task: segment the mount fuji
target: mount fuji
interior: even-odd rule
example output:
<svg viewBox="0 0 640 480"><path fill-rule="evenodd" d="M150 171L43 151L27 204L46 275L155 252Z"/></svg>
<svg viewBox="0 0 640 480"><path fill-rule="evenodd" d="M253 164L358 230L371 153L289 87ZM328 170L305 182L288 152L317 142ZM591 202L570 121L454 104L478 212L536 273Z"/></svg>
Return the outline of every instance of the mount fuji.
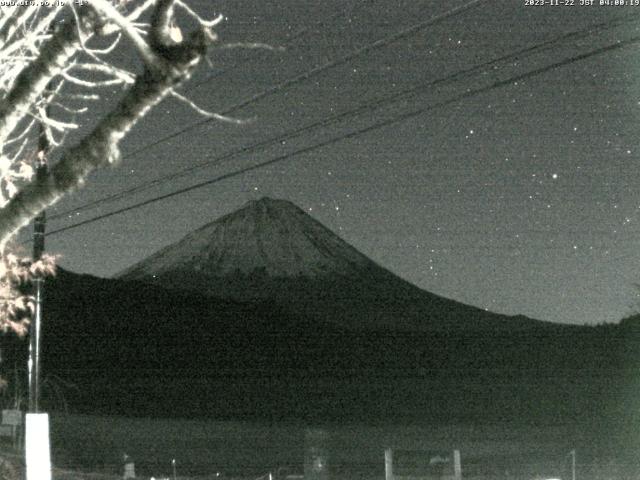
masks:
<svg viewBox="0 0 640 480"><path fill-rule="evenodd" d="M404 280L372 261L291 202L268 198L247 202L242 208L204 226L131 267L119 275L120 280L147 282L172 289L196 291L214 297L239 301L272 301L296 314L352 329L431 331L452 330L480 330L538 328L551 324L518 316L499 315L424 291Z"/></svg>
<svg viewBox="0 0 640 480"><path fill-rule="evenodd" d="M132 267L122 274L122 278L140 278L188 270L215 277L264 275L273 278L318 278L334 275L357 275L373 266L373 262L338 237L295 205L285 200L264 198L247 203L237 211L229 214L193 232L180 241L167 247Z"/></svg>
<svg viewBox="0 0 640 480"><path fill-rule="evenodd" d="M626 326L594 327L570 326L492 313L421 290L378 265L288 201L263 198L206 225L123 272L118 279L104 279L62 270L46 282L42 356L45 375L74 387L65 393L65 408L87 413L228 418L359 419L375 421L391 417L406 419L546 419L614 416L626 394L628 369L639 365L640 335ZM2 351L21 365L26 364L27 342L18 341ZM55 410L59 392L43 390L43 403ZM0 369L7 376L12 362L4 362Z"/></svg>

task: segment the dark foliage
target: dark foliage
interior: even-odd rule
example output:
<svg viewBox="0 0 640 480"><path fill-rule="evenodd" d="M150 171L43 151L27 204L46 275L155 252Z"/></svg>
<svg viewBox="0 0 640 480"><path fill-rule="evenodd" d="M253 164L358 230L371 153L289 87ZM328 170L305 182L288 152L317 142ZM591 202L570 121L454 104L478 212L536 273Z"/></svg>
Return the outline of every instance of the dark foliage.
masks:
<svg viewBox="0 0 640 480"><path fill-rule="evenodd" d="M71 411L148 416L175 416L233 418L393 421L421 419L431 421L497 420L571 423L591 419L618 421L638 404L630 394L634 386L633 373L638 364L638 331L628 323L604 327L569 327L534 321L511 331L504 329L435 330L419 332L346 328L291 310L277 302L243 302L219 299L190 292L172 291L148 284L101 279L60 271L56 278L47 282L43 362L45 377L59 379ZM59 395L45 394L53 409L60 408Z"/></svg>

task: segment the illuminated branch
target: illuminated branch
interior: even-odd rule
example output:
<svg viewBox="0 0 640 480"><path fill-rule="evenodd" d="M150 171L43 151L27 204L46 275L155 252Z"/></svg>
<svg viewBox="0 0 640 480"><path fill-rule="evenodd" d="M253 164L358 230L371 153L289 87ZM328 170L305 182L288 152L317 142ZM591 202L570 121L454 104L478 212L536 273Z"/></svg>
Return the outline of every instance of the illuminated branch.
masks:
<svg viewBox="0 0 640 480"><path fill-rule="evenodd" d="M36 271L52 271L54 261L48 257L36 263L22 261L12 253L9 242L16 231L67 193L82 185L92 170L117 162L120 157L120 142L144 115L168 95L173 95L200 114L226 121L235 121L200 109L192 101L176 92L176 88L189 77L202 58L206 58L207 46L217 38L212 30L223 18L204 20L182 0L92 0L80 8L67 1L67 9L39 7L0 9L0 329L24 333L31 299L16 291L16 283L27 279ZM65 145L66 133L82 125L77 117L87 111L86 102L100 98L96 90L114 85L122 89L122 97L111 110L98 121L94 128L73 146ZM35 142L37 125L58 151L58 161L49 168L46 175L33 176L32 163L46 161L43 152L28 154ZM136 74L111 64L108 56L123 39L129 43L142 64L141 73ZM184 36L178 25L176 10L187 16L189 25L197 24L195 30ZM94 38L104 39L96 46L90 46Z"/></svg>

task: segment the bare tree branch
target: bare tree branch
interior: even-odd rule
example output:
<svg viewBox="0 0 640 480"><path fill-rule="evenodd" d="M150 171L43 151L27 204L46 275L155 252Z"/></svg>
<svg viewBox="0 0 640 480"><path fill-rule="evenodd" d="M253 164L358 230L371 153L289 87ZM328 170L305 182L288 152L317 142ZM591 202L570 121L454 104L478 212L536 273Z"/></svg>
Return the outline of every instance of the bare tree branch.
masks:
<svg viewBox="0 0 640 480"><path fill-rule="evenodd" d="M148 65L154 65L157 61L153 51L147 43L138 32L130 20L121 14L111 3L106 0L93 0L91 6L107 18L108 18L120 28L124 34L131 42L136 49L143 60Z"/></svg>
<svg viewBox="0 0 640 480"><path fill-rule="evenodd" d="M4 244L18 228L22 227L43 209L57 201L61 196L82 184L89 173L96 168L118 161L119 155L119 142L138 120L167 95L177 85L189 77L199 61L206 53L207 46L214 36L205 26L194 32L182 44L175 44L164 34L155 35L156 41L151 43L154 56L157 60L146 66L144 72L137 77L134 83L114 109L98 123L94 130L75 146L64 152L61 159L50 170L47 176L33 181L21 189L0 212L0 245ZM161 0L159 8L161 12L152 23L152 28L163 28L170 21L168 5L172 2Z"/></svg>
<svg viewBox="0 0 640 480"><path fill-rule="evenodd" d="M44 91L51 79L63 70L67 61L76 53L80 46L77 31L78 26L73 22L68 22L52 35L49 41L44 44L39 57L17 76L12 88L0 102L0 145L6 140L25 113Z"/></svg>
<svg viewBox="0 0 640 480"><path fill-rule="evenodd" d="M168 95L173 95L200 114L226 121L235 121L202 109L175 90L206 56L207 46L217 38L212 30L224 17L204 20L182 0L91 0L86 6L76 7L73 2L66 2L66 7L19 6L0 9L0 331L10 330L23 335L27 330L32 300L16 288L17 283L33 277L38 272L54 272L54 259L46 256L36 262L18 257L9 242L16 231L68 192L82 185L90 171L118 161L120 142L134 125L154 106ZM112 110L100 119L92 130L71 147L66 144L66 134L81 125L80 115L87 111L86 102L99 100L98 89L115 85L123 92L122 97ZM138 75L115 65L109 56L119 43L121 37L133 45L132 53L140 58L143 68ZM40 141L47 138L51 146L58 147L59 160L44 174L34 175L33 165L45 163L48 155ZM187 36L183 36L175 17L177 11L187 17L190 24L199 26ZM104 40L94 45L96 38Z"/></svg>
<svg viewBox="0 0 640 480"><path fill-rule="evenodd" d="M236 124L238 125L247 123L247 121L219 114L214 112L210 112L200 107L188 98L172 89L170 95L186 105L192 109L197 113L207 118L211 118L216 119L222 122Z"/></svg>

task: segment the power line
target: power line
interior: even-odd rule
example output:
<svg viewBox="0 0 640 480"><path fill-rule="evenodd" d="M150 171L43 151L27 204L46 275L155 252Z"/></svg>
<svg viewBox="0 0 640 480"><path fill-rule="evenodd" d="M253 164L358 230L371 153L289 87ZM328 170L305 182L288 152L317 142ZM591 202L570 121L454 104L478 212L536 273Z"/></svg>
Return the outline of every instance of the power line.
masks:
<svg viewBox="0 0 640 480"><path fill-rule="evenodd" d="M329 69L345 63L368 52L390 44L429 26L434 25L449 18L462 13L476 6L480 3L489 0L473 0L430 19L413 25L393 34L366 45L344 56L296 76L269 88L239 103L220 113L222 115L229 115L235 111L259 100ZM211 122L216 119L209 118L190 125L180 130L149 143L123 156L123 161L167 141L171 140L193 129ZM55 216L56 219L69 213L64 212ZM121 195L116 193L115 197Z"/></svg>
<svg viewBox="0 0 640 480"><path fill-rule="evenodd" d="M449 10L444 13L401 30L391 35L375 41L357 49L344 56L321 65L284 81L246 99L219 113L227 116L249 105L304 81L327 70L341 65L370 52L386 46L429 27L462 13L490 0L470 0L464 4ZM179 136L190 130L215 121L215 118L207 118L143 146L123 156L123 160L135 156L140 153Z"/></svg>
<svg viewBox="0 0 640 480"><path fill-rule="evenodd" d="M332 22L342 16L347 16L352 14L367 3L373 3L377 0L362 0L350 9L343 12L337 12L323 20L316 22L311 26L308 26L300 30L287 39L284 45L292 44L296 40L311 31L312 27L318 27ZM201 81L193 84L189 84L189 88L193 89L203 85L210 81L223 75L230 71L229 69L225 70L222 70L208 76ZM233 65L231 71L236 69L252 60L252 56L248 56L241 61Z"/></svg>
<svg viewBox="0 0 640 480"><path fill-rule="evenodd" d="M172 192L154 197L138 203L51 231L46 235L49 236L60 233L119 214L129 211L194 190L252 171L285 161L295 156L303 154L386 127L412 119L434 109L449 105L474 96L549 72L549 71L632 45L640 42L640 35L632 38L622 41L553 63L507 79L497 81L487 86L469 90L452 98L430 106L411 111L328 140L317 143L254 165L248 166Z"/></svg>
<svg viewBox="0 0 640 480"><path fill-rule="evenodd" d="M104 202L119 198L125 193L131 193L140 189L140 185L131 189L96 201L78 208L53 215L48 218L52 219L59 218L73 212L74 213ZM319 26L333 21L341 16L352 14L366 3L372 3L376 0L367 0L361 2L349 10L335 13L326 19L315 23L314 26ZM222 76L231 70L222 70L208 76L201 81L193 84L189 84L190 89L195 89L207 83L213 79ZM311 30L311 26L307 26L290 37L284 45L290 44L295 40L301 37ZM236 69L250 61L252 57L245 57L242 62L234 64L232 70ZM176 133L180 135L191 129L203 124L209 120L191 126ZM135 155L139 152L149 147L145 146L124 156L125 159Z"/></svg>
<svg viewBox="0 0 640 480"><path fill-rule="evenodd" d="M52 235L58 233L140 207L193 190L222 181L226 179L286 160L296 155L304 154L317 149L397 123L414 118L428 111L457 102L463 99L523 80L530 78L560 67L633 44L640 42L640 36L620 42L543 67L534 70L505 80L495 82L488 86L468 91L456 97L425 108L412 111L349 133L345 135L325 141L282 155L270 160L225 174L170 193L158 196L136 204L101 215L52 231L47 235Z"/></svg>
<svg viewBox="0 0 640 480"><path fill-rule="evenodd" d="M640 15L635 15L624 19L596 24L576 31L570 32L538 44L518 50L467 69L450 74L422 85L404 90L361 105L353 109L311 123L307 125L237 149L217 157L143 183L122 191L99 199L84 205L50 216L51 220L92 208L104 203L122 199L151 187L159 185L201 169L218 164L237 156L293 138L297 137L308 131L339 122L347 118L358 115L368 110L372 110L397 101L404 100L420 94L432 87L448 82L457 81L472 74L497 64L516 58L520 58L551 49L558 43L592 34L598 30L615 28L623 24L637 20Z"/></svg>

